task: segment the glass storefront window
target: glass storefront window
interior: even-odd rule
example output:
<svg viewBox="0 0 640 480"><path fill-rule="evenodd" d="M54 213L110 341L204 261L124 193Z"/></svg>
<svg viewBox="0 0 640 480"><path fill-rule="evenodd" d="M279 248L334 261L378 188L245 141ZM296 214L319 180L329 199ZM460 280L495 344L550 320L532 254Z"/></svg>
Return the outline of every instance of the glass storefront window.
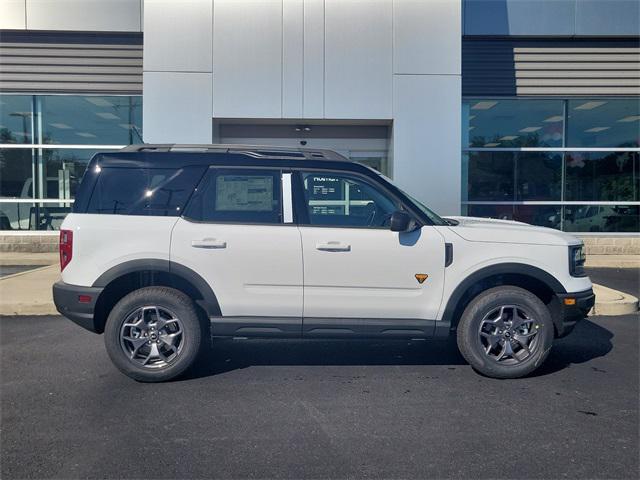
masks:
<svg viewBox="0 0 640 480"><path fill-rule="evenodd" d="M117 96L58 96L38 96L42 113L42 143L53 144L79 144L126 145L134 143L142 143L141 131L142 101L140 97Z"/></svg>
<svg viewBox="0 0 640 480"><path fill-rule="evenodd" d="M4 149L0 148L0 198L33 198L33 160L31 148L21 149Z"/></svg>
<svg viewBox="0 0 640 480"><path fill-rule="evenodd" d="M556 200L561 200L562 165L562 154L538 152L492 152L469 152L467 160L467 199L471 201Z"/></svg>
<svg viewBox="0 0 640 480"><path fill-rule="evenodd" d="M41 151L42 163L42 176L47 179L46 183L43 187L42 198L74 198L77 187L83 175L88 163L97 150L77 149L44 149ZM109 151L103 149L99 151Z"/></svg>
<svg viewBox="0 0 640 480"><path fill-rule="evenodd" d="M32 129L33 117L32 101L33 97L21 95L0 95L0 144L27 144L32 143L33 134Z"/></svg>
<svg viewBox="0 0 640 480"><path fill-rule="evenodd" d="M561 147L563 143L564 119L564 106L562 100L552 100L470 99L463 102L463 148L472 147L476 148L535 147Z"/></svg>
<svg viewBox="0 0 640 480"><path fill-rule="evenodd" d="M512 152L470 152L468 156L468 182L467 186L468 200L473 201L512 201L514 198L514 156Z"/></svg>
<svg viewBox="0 0 640 480"><path fill-rule="evenodd" d="M620 148L640 146L640 98L630 99L584 99L568 100L567 147L613 147Z"/></svg>
<svg viewBox="0 0 640 480"><path fill-rule="evenodd" d="M561 205L502 205L467 205L466 211L468 216L491 218L505 220L513 220L539 226L561 229L562 209Z"/></svg>
<svg viewBox="0 0 640 480"><path fill-rule="evenodd" d="M463 149L462 156L463 208L471 215L518 220L528 223L577 232L640 232L637 214L640 203L640 98L597 98L567 99L467 99L463 101L462 114Z"/></svg>
<svg viewBox="0 0 640 480"><path fill-rule="evenodd" d="M75 192L90 159L97 151L92 145L119 146L142 142L141 122L142 110L142 100L140 96L37 95L20 95L0 94L0 230L57 230L66 214L70 211ZM37 148L34 144L50 144L49 148ZM55 145L75 145L77 148L60 148ZM109 151L109 147L98 150Z"/></svg>
<svg viewBox="0 0 640 480"><path fill-rule="evenodd" d="M529 200L548 201L561 201L562 175L562 153L548 152L515 152L516 164L516 200L521 201Z"/></svg>
<svg viewBox="0 0 640 480"><path fill-rule="evenodd" d="M574 232L589 232L593 233L602 232L636 232L640 231L640 205L568 205L564 207L564 219L563 226L565 231Z"/></svg>
<svg viewBox="0 0 640 480"><path fill-rule="evenodd" d="M640 154L636 152L567 152L566 157L566 174L565 200L572 201L640 201Z"/></svg>
<svg viewBox="0 0 640 480"><path fill-rule="evenodd" d="M36 202L0 202L0 229L5 230L57 230L67 214L71 211L71 203L67 201L50 203Z"/></svg>

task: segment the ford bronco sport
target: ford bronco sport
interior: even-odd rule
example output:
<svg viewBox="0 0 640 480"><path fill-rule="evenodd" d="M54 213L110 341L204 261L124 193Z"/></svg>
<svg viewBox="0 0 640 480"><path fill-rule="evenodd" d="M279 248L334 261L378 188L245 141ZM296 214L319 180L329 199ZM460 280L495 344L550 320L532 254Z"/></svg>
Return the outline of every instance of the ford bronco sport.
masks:
<svg viewBox="0 0 640 480"><path fill-rule="evenodd" d="M497 378L516 378L532 372L544 362L555 338L568 334L594 303L592 284L584 272L583 246L579 239L558 231L510 221L457 217L441 218L372 169L352 162L331 151L241 146L140 145L94 156L79 186L73 211L63 222L60 233L61 280L52 287L58 312L85 328L104 335L107 352L120 371L137 380L153 382L171 379L185 371L212 337L353 338L415 339L456 334L461 355L480 373Z"/></svg>

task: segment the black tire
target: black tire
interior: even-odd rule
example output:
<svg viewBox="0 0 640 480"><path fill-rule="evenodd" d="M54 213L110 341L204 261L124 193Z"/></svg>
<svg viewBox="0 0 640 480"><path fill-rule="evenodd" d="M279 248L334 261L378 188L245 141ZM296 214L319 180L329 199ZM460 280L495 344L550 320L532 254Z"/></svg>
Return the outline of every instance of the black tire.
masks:
<svg viewBox="0 0 640 480"><path fill-rule="evenodd" d="M104 335L106 349L115 366L124 374L140 382L160 382L170 380L185 372L194 362L202 349L206 335L206 330L201 322L194 304L188 296L177 290L166 287L146 287L133 291L124 297L114 306L109 315L106 323ZM132 345L121 339L122 332L128 327L124 326L125 321L141 309L150 306L156 306L165 311L172 312L180 322L180 330L183 334L180 338L179 349L171 352L171 357L167 362L158 358L159 365L153 366L149 365L145 366L128 355L124 348ZM142 340L143 348L152 349L143 344L150 343ZM148 313L153 323L154 312ZM155 340L159 345L166 346L159 340ZM138 335L139 328L134 334Z"/></svg>
<svg viewBox="0 0 640 480"><path fill-rule="evenodd" d="M457 329L457 344L462 355L475 370L489 377L502 379L523 377L537 369L546 359L553 344L554 334L553 322L549 310L539 298L527 290L513 286L500 286L486 290L473 299L465 309ZM530 318L535 319L535 323L528 323L527 327L535 328L535 334L530 340L526 350L513 338L513 330L508 334L510 338L505 338L507 329L500 330L493 326L492 320L483 322L484 317L495 312L503 313L500 308L507 305L507 313L514 306L529 314ZM506 355L504 360L498 361L497 358L506 345L507 340L519 350L522 360ZM490 341L486 335L481 339L480 329L483 324L502 332L502 336L494 335ZM494 341L499 337L501 338L492 349L490 342ZM527 337L516 332L520 339ZM489 348L491 353L486 353Z"/></svg>

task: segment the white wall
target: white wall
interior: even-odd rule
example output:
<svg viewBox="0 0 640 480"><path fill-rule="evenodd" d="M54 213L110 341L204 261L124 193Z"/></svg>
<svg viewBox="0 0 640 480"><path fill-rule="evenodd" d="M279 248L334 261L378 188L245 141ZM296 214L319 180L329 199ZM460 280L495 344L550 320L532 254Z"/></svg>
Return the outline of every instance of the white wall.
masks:
<svg viewBox="0 0 640 480"><path fill-rule="evenodd" d="M212 72L212 0L146 0L144 13L146 24L144 35L144 70L150 71Z"/></svg>
<svg viewBox="0 0 640 480"><path fill-rule="evenodd" d="M211 143L212 127L212 75L207 73L159 72L143 72L144 91L143 106L143 135L145 143Z"/></svg>
<svg viewBox="0 0 640 480"><path fill-rule="evenodd" d="M391 119L392 102L392 0L365 1L361 0L325 0L325 118L354 118L354 114L363 119Z"/></svg>
<svg viewBox="0 0 640 480"><path fill-rule="evenodd" d="M443 215L459 214L460 208L461 175L460 146L461 124L461 78L455 76L433 75L395 75L394 80L394 110L393 149L394 181L425 203L436 212Z"/></svg>
<svg viewBox="0 0 640 480"><path fill-rule="evenodd" d="M26 29L26 0L3 0L0 4L1 8L0 13L0 29Z"/></svg>
<svg viewBox="0 0 640 480"><path fill-rule="evenodd" d="M0 28L7 29L101 31L142 32L142 0L2 0L0 16Z"/></svg>
<svg viewBox="0 0 640 480"><path fill-rule="evenodd" d="M193 0L181 2L145 0L144 113L145 141L208 142L212 140L212 117L250 119L308 119L393 120L393 174L398 184L445 214L459 213L460 203L461 23L460 0ZM189 108L180 107L180 101L189 104ZM212 84L204 87L207 77Z"/></svg>
<svg viewBox="0 0 640 480"><path fill-rule="evenodd" d="M281 118L282 114L282 64L283 14L281 0L215 0L213 17L214 105L214 116L219 117Z"/></svg>

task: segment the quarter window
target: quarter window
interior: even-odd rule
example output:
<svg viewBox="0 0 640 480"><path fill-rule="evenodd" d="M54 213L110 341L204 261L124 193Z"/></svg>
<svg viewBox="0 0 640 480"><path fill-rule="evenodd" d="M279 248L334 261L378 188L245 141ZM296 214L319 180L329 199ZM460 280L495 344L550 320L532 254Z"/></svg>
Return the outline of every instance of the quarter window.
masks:
<svg viewBox="0 0 640 480"><path fill-rule="evenodd" d="M281 198L281 172L276 170L258 169L223 169L211 168L202 186L191 202L186 216L196 220L208 222L239 223L260 223L273 224L282 223Z"/></svg>
<svg viewBox="0 0 640 480"><path fill-rule="evenodd" d="M346 174L327 172L303 172L302 176L306 207L308 212L309 224L320 226L355 227L384 228L388 226L390 216L397 208L397 204L381 191L362 179Z"/></svg>

